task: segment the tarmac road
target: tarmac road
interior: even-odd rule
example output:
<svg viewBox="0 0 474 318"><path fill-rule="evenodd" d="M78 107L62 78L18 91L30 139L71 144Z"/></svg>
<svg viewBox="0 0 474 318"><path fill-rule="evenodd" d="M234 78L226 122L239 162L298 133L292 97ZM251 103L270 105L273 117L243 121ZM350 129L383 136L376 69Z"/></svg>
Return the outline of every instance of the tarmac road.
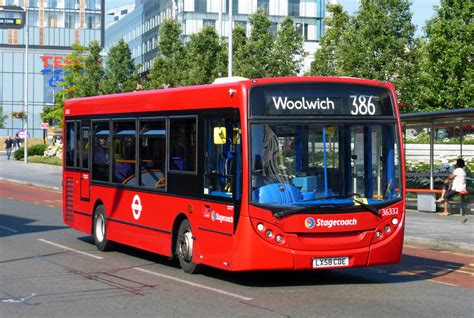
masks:
<svg viewBox="0 0 474 318"><path fill-rule="evenodd" d="M0 182L0 317L125 317L136 316L181 317L187 316L198 317L348 317L472 317L474 289L474 257L468 254L435 251L406 245L401 263L397 265L358 269L292 272L229 273L211 269L200 275L188 275L166 258L120 245L117 251L105 253L97 251L91 238L62 224L60 195L55 192L28 186Z"/></svg>

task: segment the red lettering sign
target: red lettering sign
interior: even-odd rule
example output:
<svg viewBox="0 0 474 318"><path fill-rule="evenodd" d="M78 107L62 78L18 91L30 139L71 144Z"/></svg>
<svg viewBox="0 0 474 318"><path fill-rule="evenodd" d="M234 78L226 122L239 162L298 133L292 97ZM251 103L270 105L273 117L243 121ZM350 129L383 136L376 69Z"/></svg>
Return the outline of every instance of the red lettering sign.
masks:
<svg viewBox="0 0 474 318"><path fill-rule="evenodd" d="M56 69L64 68L65 64L70 64L70 61L66 58L62 56L48 56L44 55L46 56L40 56L40 57L43 61L44 67L45 69L50 67L50 63L51 59L53 63L53 67Z"/></svg>

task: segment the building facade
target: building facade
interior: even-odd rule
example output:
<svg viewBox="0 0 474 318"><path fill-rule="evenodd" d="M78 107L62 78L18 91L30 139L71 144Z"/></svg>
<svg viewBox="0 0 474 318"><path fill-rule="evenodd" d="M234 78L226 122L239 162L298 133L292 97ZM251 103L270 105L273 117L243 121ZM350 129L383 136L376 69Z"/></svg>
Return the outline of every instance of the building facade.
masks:
<svg viewBox="0 0 474 318"><path fill-rule="evenodd" d="M24 124L24 78L28 77L28 112L27 116L29 137L42 138L43 132L40 115L44 107L54 103L54 96L60 88L59 84L63 78L63 67L66 62L65 57L72 52L71 44L76 43L87 45L92 41L98 41L103 47L104 41L104 0L0 0L0 7L11 6L18 6L26 9L26 23L23 29L0 29L0 116L7 116L0 128L0 136L13 135L22 129ZM26 33L28 29L28 69L25 70Z"/></svg>
<svg viewBox="0 0 474 318"><path fill-rule="evenodd" d="M140 70L142 73L148 71L151 67L153 59L156 55L158 43L157 39L160 25L165 19L172 18L178 21L181 25L185 39L192 34L201 31L204 26L211 25L215 27L218 34L227 37L230 29L228 12L229 0L165 0L161 1L147 0L135 0L136 9L106 29L106 37L105 50L107 51L122 38L129 44L135 62L142 65ZM232 12L234 24L239 24L243 26L250 32L249 16L261 6L266 10L272 23L272 32L277 32L278 24L287 16L292 16L304 39L304 48L307 56L304 62L304 68L308 70L320 38L324 31L323 20L325 13L326 0L232 0Z"/></svg>

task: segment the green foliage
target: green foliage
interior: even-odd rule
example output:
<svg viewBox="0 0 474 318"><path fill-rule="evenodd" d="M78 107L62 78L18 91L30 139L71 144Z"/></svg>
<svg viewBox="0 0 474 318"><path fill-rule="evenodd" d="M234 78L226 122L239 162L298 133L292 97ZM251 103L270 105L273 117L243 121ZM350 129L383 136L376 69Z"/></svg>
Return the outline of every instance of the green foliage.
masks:
<svg viewBox="0 0 474 318"><path fill-rule="evenodd" d="M28 158L28 161L32 163L37 163L53 165L61 166L62 164L62 159L57 157L52 157L36 156L32 156Z"/></svg>
<svg viewBox="0 0 474 318"><path fill-rule="evenodd" d="M246 71L248 58L247 41L246 32L244 28L240 25L236 25L233 30L233 46L232 51L233 49L233 73L243 77Z"/></svg>
<svg viewBox="0 0 474 318"><path fill-rule="evenodd" d="M100 53L102 49L97 41L92 41L89 46L88 53L84 59L84 71L81 75L77 80L76 94L78 97L82 97L102 95L103 93L100 87L101 83L104 78L104 74L103 61Z"/></svg>
<svg viewBox="0 0 474 318"><path fill-rule="evenodd" d="M415 27L411 22L412 15L410 9L411 2L407 0L362 0L358 12L349 21L348 27L342 36L340 44L337 49L337 63L344 75L393 82L397 90L398 96L400 101L410 104L404 93L408 88L404 87L405 81L401 80L408 76L413 76L405 73L411 69L409 63L413 61L414 33Z"/></svg>
<svg viewBox="0 0 474 318"><path fill-rule="evenodd" d="M249 21L251 25L251 32L244 49L247 60L242 62L242 73L237 75L249 78L262 78L270 75L270 68L272 56L273 42L273 37L270 32L271 22L265 10L260 7L253 14L249 16Z"/></svg>
<svg viewBox="0 0 474 318"><path fill-rule="evenodd" d="M287 17L282 20L273 45L272 56L269 67L268 76L274 77L291 76L296 76L301 69L304 56L303 43L302 35L298 31L295 25L293 18Z"/></svg>
<svg viewBox="0 0 474 318"><path fill-rule="evenodd" d="M187 68L188 68L185 48L181 40L182 32L180 25L175 20L169 19L164 21L160 28L159 41L159 52L154 61L148 77L148 81L144 86L149 89L175 87L183 86L189 81L187 77Z"/></svg>
<svg viewBox="0 0 474 318"><path fill-rule="evenodd" d="M186 47L186 51L188 58L189 65L188 72L188 85L206 84L211 83L218 77L218 67L219 63L222 64L222 44L214 28L210 26L205 26L201 32L191 35L190 40Z"/></svg>
<svg viewBox="0 0 474 318"><path fill-rule="evenodd" d="M9 116L7 115L4 115L0 116L0 128L6 128L7 122L7 120Z"/></svg>
<svg viewBox="0 0 474 318"><path fill-rule="evenodd" d="M64 67L64 81L59 84L61 90L58 91L55 96L55 104L51 105L45 106L41 115L42 121L46 122L53 121L57 121L61 127L65 100L70 98L81 97L82 90L79 84L85 82L82 80L85 72L84 61L87 50L86 47L75 43L72 45L73 51L65 58L68 62Z"/></svg>
<svg viewBox="0 0 474 318"><path fill-rule="evenodd" d="M100 90L105 94L110 94L126 92L130 92L136 90L138 82L138 68L134 64L128 44L122 39L110 49L107 57L105 71L105 78L100 84Z"/></svg>
<svg viewBox="0 0 474 318"><path fill-rule="evenodd" d="M42 144L37 144L30 147L28 147L28 157L33 156L43 156L44 153L47 147L46 145ZM14 158L17 160L22 160L24 157L24 147L21 147L15 151L14 154Z"/></svg>
<svg viewBox="0 0 474 318"><path fill-rule="evenodd" d="M349 16L347 12L343 10L342 4L328 4L327 9L328 15L325 19L326 30L325 34L321 37L320 44L321 45L320 49L315 52L315 59L311 65L310 75L317 76L335 76L341 73L338 67L338 63L336 52L343 34L349 23Z"/></svg>
<svg viewBox="0 0 474 318"><path fill-rule="evenodd" d="M474 2L470 0L441 0L440 5L436 10L436 14L426 25L426 32L427 42L423 52L425 56L423 62L425 87L424 94L424 103L429 106L428 110L437 109L447 109L470 108L474 107Z"/></svg>

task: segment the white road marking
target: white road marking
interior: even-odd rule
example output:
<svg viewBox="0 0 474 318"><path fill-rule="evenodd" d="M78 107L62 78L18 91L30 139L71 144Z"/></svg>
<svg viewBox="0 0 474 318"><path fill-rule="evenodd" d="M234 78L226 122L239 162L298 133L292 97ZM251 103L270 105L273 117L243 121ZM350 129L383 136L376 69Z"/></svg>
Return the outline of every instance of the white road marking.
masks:
<svg viewBox="0 0 474 318"><path fill-rule="evenodd" d="M34 293L29 296L18 299L2 299L2 302L5 303L20 303L25 301L35 296L36 294Z"/></svg>
<svg viewBox="0 0 474 318"><path fill-rule="evenodd" d="M18 231L4 226L1 226L0 224L0 228L11 232L14 233L18 233Z"/></svg>
<svg viewBox="0 0 474 318"><path fill-rule="evenodd" d="M236 294L219 289L196 283L191 282L171 276L166 275L151 271L142 268L134 267L135 270L150 274L156 276L179 282L185 284L195 287L208 290L228 296L248 301L253 300L253 298L251 298Z"/></svg>
<svg viewBox="0 0 474 318"><path fill-rule="evenodd" d="M67 250L71 251L87 256L97 259L103 259L103 257L99 256L98 256L81 251L75 249L62 245L52 242L42 239L38 239L39 241L58 247Z"/></svg>

